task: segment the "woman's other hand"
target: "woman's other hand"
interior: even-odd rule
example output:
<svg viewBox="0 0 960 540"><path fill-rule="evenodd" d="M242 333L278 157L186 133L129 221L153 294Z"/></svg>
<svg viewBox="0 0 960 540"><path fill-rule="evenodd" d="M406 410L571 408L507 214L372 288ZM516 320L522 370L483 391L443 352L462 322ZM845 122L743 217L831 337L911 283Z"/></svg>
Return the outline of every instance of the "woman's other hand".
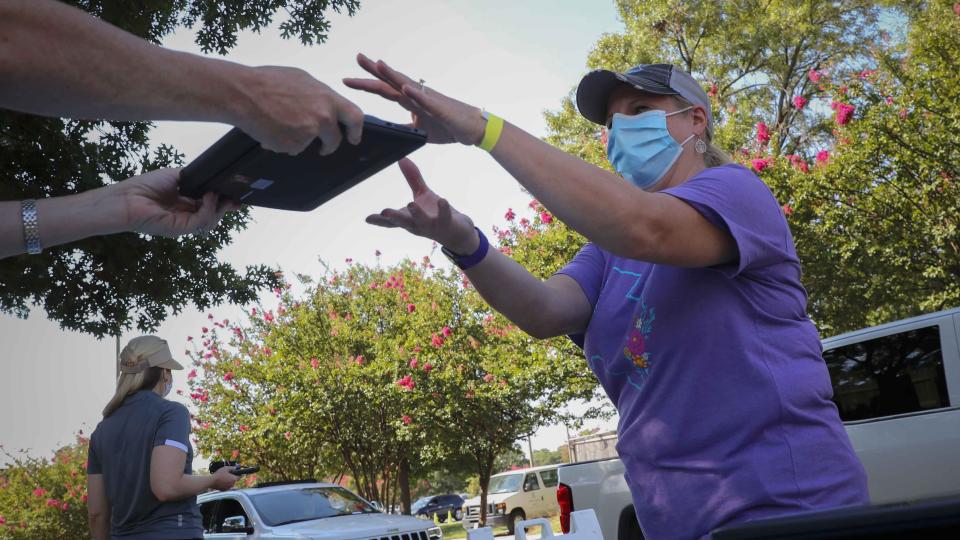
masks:
<svg viewBox="0 0 960 540"><path fill-rule="evenodd" d="M425 86L406 75L393 69L381 60L375 62L362 54L357 54L358 65L377 79L346 78L343 81L346 86L378 95L386 99L396 102L409 111L412 117L411 126L425 130L431 143L450 143L457 142L468 145L478 145L483 138L486 122L478 108L453 99Z"/></svg>
<svg viewBox="0 0 960 540"><path fill-rule="evenodd" d="M365 219L368 223L383 227L400 227L415 235L431 239L459 254L468 254L475 250L479 241L474 229L474 224L469 217L452 208L449 203L434 192L427 186L419 170L411 160L404 158L398 164L413 194L413 201L403 207L395 209L385 209L378 214L372 214Z"/></svg>
<svg viewBox="0 0 960 540"><path fill-rule="evenodd" d="M118 213L118 218L123 220L122 230L157 236L174 237L186 234L203 234L213 230L227 211L238 210L240 206L213 193L206 193L200 201L179 195L177 186L181 169L167 168L149 172L104 188L103 195L104 210Z"/></svg>
<svg viewBox="0 0 960 540"><path fill-rule="evenodd" d="M213 489L224 491L231 489L239 479L239 476L231 473L232 467L225 466L217 470L213 475Z"/></svg>

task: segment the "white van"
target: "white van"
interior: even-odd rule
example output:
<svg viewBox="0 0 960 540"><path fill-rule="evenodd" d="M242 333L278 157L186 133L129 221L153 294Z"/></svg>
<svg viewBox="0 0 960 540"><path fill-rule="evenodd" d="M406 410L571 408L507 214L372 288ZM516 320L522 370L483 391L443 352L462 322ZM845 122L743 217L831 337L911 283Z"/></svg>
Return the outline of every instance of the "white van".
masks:
<svg viewBox="0 0 960 540"><path fill-rule="evenodd" d="M516 523L523 520L546 516L557 511L557 500L556 496L558 481L557 470L558 464L538 467L513 470L491 476L488 492L486 527L506 526L510 534L514 534ZM477 526L480 518L480 496L464 501L463 526L468 529Z"/></svg>

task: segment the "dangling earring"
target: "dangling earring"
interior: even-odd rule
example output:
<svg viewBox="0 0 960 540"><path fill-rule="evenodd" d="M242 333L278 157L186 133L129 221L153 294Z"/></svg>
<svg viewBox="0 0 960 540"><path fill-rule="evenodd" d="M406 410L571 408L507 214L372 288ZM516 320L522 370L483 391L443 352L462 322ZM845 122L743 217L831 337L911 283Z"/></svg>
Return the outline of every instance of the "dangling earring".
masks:
<svg viewBox="0 0 960 540"><path fill-rule="evenodd" d="M695 149L698 154L702 154L706 153L707 149L707 145L704 140L698 137L695 145Z"/></svg>

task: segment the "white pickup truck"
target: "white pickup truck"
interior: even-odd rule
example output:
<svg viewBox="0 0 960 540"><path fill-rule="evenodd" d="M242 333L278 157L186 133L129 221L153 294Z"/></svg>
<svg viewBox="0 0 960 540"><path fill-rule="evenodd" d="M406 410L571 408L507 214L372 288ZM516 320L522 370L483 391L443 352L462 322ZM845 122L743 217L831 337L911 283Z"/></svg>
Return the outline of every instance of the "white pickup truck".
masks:
<svg viewBox="0 0 960 540"><path fill-rule="evenodd" d="M953 309L864 329L823 340L823 354L834 386L834 398L853 445L868 474L870 498L874 504L914 500L960 494L960 309ZM644 538L635 516L631 496L623 477L624 469L621 460L615 458L562 465L558 468L559 484L557 496L563 524L570 511L593 509L597 514L605 540L634 540Z"/></svg>

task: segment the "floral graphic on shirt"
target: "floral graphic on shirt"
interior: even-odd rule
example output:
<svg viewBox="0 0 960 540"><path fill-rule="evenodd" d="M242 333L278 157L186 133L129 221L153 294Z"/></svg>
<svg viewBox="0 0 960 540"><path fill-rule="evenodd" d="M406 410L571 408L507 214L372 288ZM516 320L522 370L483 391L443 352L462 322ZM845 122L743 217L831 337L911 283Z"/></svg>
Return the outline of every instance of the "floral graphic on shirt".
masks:
<svg viewBox="0 0 960 540"><path fill-rule="evenodd" d="M643 274L624 270L613 266L613 270L621 274L635 277L636 279L626 292L625 297L629 303L639 308L634 315L622 351L615 358L608 362L598 355L591 356L587 362L595 372L599 370L605 371L608 375L623 376L629 384L638 389L642 388L654 363L647 347L653 328L653 324L656 317L654 308L647 306L642 294Z"/></svg>
<svg viewBox="0 0 960 540"><path fill-rule="evenodd" d="M653 364L650 353L647 349L647 342L652 332L655 315L655 310L647 306L645 302L641 297L639 312L635 316L623 350L623 357L618 363L629 364L627 381L639 390L648 377Z"/></svg>

